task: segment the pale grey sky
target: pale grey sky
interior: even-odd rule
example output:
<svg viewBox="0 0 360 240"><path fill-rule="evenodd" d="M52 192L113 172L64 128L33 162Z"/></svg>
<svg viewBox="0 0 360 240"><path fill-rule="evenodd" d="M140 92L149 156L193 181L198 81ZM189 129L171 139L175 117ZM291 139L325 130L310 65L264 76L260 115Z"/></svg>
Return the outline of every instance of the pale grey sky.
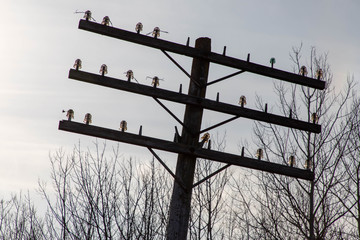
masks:
<svg viewBox="0 0 360 240"><path fill-rule="evenodd" d="M106 63L109 69L109 76L125 79L124 72L132 68L140 84L151 84L146 77L155 75L165 79L159 87L176 91L180 83L187 87L188 80L160 51L76 29L83 14L73 14L77 11L91 10L96 21L100 22L105 15L109 16L114 26L132 31L139 20L144 24L144 32L150 32L156 25L170 34L162 34L160 38L185 44L187 37L191 38L191 46L197 37L211 37L213 51L222 52L223 46L227 45L227 55L244 59L251 52L251 61L268 66L270 57L276 57L276 68L292 72L289 54L293 46L304 45L304 62L311 46L317 47L319 53L328 52L336 87L340 89L350 74L359 82L360 70L360 33L358 25L360 21L360 2L356 0L315 0L294 1L276 0L265 1L255 0L251 1L239 0L223 1L177 0L173 1L157 0L150 1L90 0L65 0L59 1L37 0L0 0L1 10L0 66L2 70L0 94L0 190L2 194L36 188L38 179L49 179L49 154L61 147L70 152L73 146L80 141L84 147L91 146L94 139L57 130L58 121L66 117L61 111L71 108L75 110L75 121L82 122L85 113L92 112L94 125L117 129L121 120L128 120L129 132L137 132L139 125L143 125L143 134L172 140L175 121L150 98L103 88L67 79L68 71L78 57L82 59L84 71L98 73L101 64ZM248 107L254 108L254 93L261 94L270 104L274 94L270 91L272 84L271 79L245 73L208 89L207 97L214 99L218 91L221 100L235 105L240 95L247 95ZM218 132L227 132L229 151L237 152L236 146L241 137L251 142L251 120L239 120L221 128ZM150 153L138 147L120 144L123 153L140 158L151 158ZM210 80L220 77L235 70L210 65ZM206 112L203 126L209 126L226 117ZM180 56L172 55L190 72L191 59ZM182 119L183 106L167 103ZM166 160L171 164L175 162L174 158Z"/></svg>

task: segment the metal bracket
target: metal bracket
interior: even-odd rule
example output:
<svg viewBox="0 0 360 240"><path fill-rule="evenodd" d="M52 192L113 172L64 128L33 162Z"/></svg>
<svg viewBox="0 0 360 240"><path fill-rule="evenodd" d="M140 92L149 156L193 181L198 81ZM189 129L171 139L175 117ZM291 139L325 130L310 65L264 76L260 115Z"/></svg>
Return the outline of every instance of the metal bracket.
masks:
<svg viewBox="0 0 360 240"><path fill-rule="evenodd" d="M176 126L175 127L175 131L174 142L179 143L181 142L181 137Z"/></svg>

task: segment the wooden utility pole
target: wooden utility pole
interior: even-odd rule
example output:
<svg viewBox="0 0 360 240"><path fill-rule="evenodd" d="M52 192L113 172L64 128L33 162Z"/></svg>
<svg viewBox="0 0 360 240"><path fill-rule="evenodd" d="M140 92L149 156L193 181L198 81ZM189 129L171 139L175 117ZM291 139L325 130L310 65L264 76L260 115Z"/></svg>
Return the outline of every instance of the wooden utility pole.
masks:
<svg viewBox="0 0 360 240"><path fill-rule="evenodd" d="M181 185L175 180L173 190L170 206L170 211L169 222L167 230L167 240L186 240L190 213L191 209L191 204L192 188L196 162L196 156L183 154L179 154L175 173ZM203 108L199 106L186 105L183 124L188 128L183 128L180 143L190 146L198 147L199 135L201 127L203 112ZM209 67L209 61L196 58L193 58L191 76L188 95L203 98L205 98ZM200 38L196 40L195 48L203 51L210 52L211 48L211 40L208 38Z"/></svg>
<svg viewBox="0 0 360 240"><path fill-rule="evenodd" d="M123 80L87 72L80 71L78 67L69 71L69 78L80 81L152 97L158 103L183 127L181 136L176 132L174 141L170 141L143 136L141 126L138 134L129 133L80 123L72 122L71 118L59 122L59 129L62 130L146 147L174 178L174 184L170 207L169 220L166 235L167 240L183 240L187 238L188 225L191 208L192 188L200 184L207 179L231 165L239 166L300 179L314 181L314 172L286 165L244 156L244 151L239 155L216 151L203 148L199 141L200 134L242 117L265 122L303 131L321 133L321 126L315 123L307 122L293 118L290 109L290 116L281 116L273 114L267 112L267 107L262 111L246 108L243 104L239 106L227 103L211 100L205 98L207 86L240 74L244 72L248 72L308 87L319 89L325 89L325 82L318 79L314 79L301 75L275 69L273 65L269 67L250 62L250 54L246 61L226 56L225 51L221 54L211 52L211 40L207 38L200 38L196 40L195 47L189 46L189 41L183 45L144 35L139 32L132 32L86 20L80 20L79 28L88 31L154 48L159 49L188 76L190 80L188 94L166 90L134 83L129 79ZM226 163L224 167L194 184L194 175L197 158ZM204 109L231 115L229 119L205 129L201 129L202 118ZM209 62L241 70L227 76L208 82ZM153 149L158 149L178 154L175 175L156 154ZM159 99L180 103L186 105L183 121L177 118ZM193 59L191 74L187 73L166 51L187 56Z"/></svg>

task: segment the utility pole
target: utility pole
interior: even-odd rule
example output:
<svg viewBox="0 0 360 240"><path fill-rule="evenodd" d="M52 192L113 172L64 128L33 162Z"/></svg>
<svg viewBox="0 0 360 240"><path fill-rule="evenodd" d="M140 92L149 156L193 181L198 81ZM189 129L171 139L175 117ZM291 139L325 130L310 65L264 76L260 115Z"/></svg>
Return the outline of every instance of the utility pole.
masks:
<svg viewBox="0 0 360 240"><path fill-rule="evenodd" d="M131 32L110 26L89 21L87 17L86 20L80 20L79 25L80 29L139 44L161 50L175 65L190 78L188 94L156 88L156 83L153 87L132 83L130 78L123 80L86 72L80 71L78 66L69 70L69 78L80 81L119 90L126 91L151 97L173 117L182 127L181 136L176 129L174 141L170 141L143 136L141 126L138 134L129 133L80 123L72 122L71 118L59 122L59 129L65 131L87 135L140 146L148 148L154 156L174 178L173 192L170 204L170 212L166 235L168 240L186 240L191 206L192 188L221 171L232 165L254 169L310 181L314 181L314 173L308 170L262 160L258 158L246 157L243 150L241 155L236 155L203 148L199 138L200 134L242 117L314 133L321 133L321 126L313 122L307 122L292 118L291 109L290 116L281 116L269 113L266 106L264 112L247 108L242 104L238 106L205 98L207 86L228 79L244 72L248 72L317 89L325 89L325 83L319 79L314 79L304 76L275 69L273 65L269 67L250 62L250 54L246 61L226 56L226 46L222 55L211 51L211 40L207 38L200 38L196 40L195 47L175 43L159 39L156 34L154 38L140 34L139 28L136 32ZM227 165L197 183L193 183L197 157L226 164ZM201 129L203 109L207 109L231 115L230 118L205 129ZM241 70L227 76L208 82L208 75L210 62ZM179 154L175 173L172 172L155 152L154 149L163 150ZM159 99L180 103L186 105L183 121L179 120ZM191 74L187 73L167 52L167 51L187 56L193 59Z"/></svg>
<svg viewBox="0 0 360 240"><path fill-rule="evenodd" d="M167 239L186 239L191 206L191 202L192 188L196 162L196 157L191 155L179 154L178 157L176 169L176 175L182 184L182 187L175 180L170 206L170 211L169 222L167 230ZM203 108L198 106L187 105L185 110L184 119L184 124L188 128L183 128L182 133L181 143L191 146L198 145L199 135L202 120ZM205 98L207 81L209 68L209 61L194 58L192 64L191 79L188 92L188 95L203 98ZM200 38L196 40L195 48L203 51L210 52L211 48L211 40L208 38ZM196 81L199 84L195 84Z"/></svg>

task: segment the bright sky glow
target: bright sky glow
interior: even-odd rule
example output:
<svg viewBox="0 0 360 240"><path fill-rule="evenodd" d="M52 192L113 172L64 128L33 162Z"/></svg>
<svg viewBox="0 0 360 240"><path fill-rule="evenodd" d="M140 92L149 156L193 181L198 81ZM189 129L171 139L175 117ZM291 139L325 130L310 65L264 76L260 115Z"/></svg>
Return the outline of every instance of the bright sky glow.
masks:
<svg viewBox="0 0 360 240"><path fill-rule="evenodd" d="M358 26L360 22L360 2L356 0L287 1L283 0L263 1L258 0L248 1L243 0L215 1L184 0L122 1L69 0L57 1L35 0L1 0L1 13L0 64L1 68L0 109L0 192L4 194L29 189L33 191L37 186L38 179L49 179L49 154L61 147L70 152L73 146L79 142L85 147L91 145L94 139L57 130L58 121L66 118L62 110L75 109L75 121L82 122L86 112L92 113L94 125L118 129L121 120L127 120L129 132L138 132L139 125L143 125L143 135L172 139L176 122L150 98L73 81L67 78L68 70L73 66L75 59L80 58L83 64L82 70L97 73L103 63L107 64L109 76L125 79L125 72L131 68L140 83L150 85L151 81L147 76L165 78L160 83L161 88L177 91L181 82L186 90L188 79L160 51L76 29L83 14L73 14L77 11L91 10L98 23L107 15L115 27L133 31L137 22L143 22L145 34L157 26L170 34L161 33L160 38L184 44L189 36L192 47L197 37L210 37L212 41L212 51L222 53L223 45L227 45L227 55L244 59L251 52L251 61L268 66L271 56L276 58L275 68L292 71L289 53L292 47L304 43L304 64L306 64L306 54L312 45L317 47L319 53L328 52L336 87L341 89L348 75L353 75L359 82L360 70L360 33ZM270 104L273 96L270 90L273 82L269 79L246 73L207 89L207 97L214 100L218 91L221 101L237 104L240 95L246 95L248 108L254 108L255 93L262 95ZM241 120L221 127L218 132L226 131L229 136L228 147L236 152L238 141L244 137L251 143L251 121ZM128 155L151 158L150 153L138 147L121 144L121 149ZM214 79L236 71L217 66L210 65L210 78ZM204 127L209 126L226 117L205 112ZM190 72L191 59L171 54ZM183 106L167 103L182 120Z"/></svg>

